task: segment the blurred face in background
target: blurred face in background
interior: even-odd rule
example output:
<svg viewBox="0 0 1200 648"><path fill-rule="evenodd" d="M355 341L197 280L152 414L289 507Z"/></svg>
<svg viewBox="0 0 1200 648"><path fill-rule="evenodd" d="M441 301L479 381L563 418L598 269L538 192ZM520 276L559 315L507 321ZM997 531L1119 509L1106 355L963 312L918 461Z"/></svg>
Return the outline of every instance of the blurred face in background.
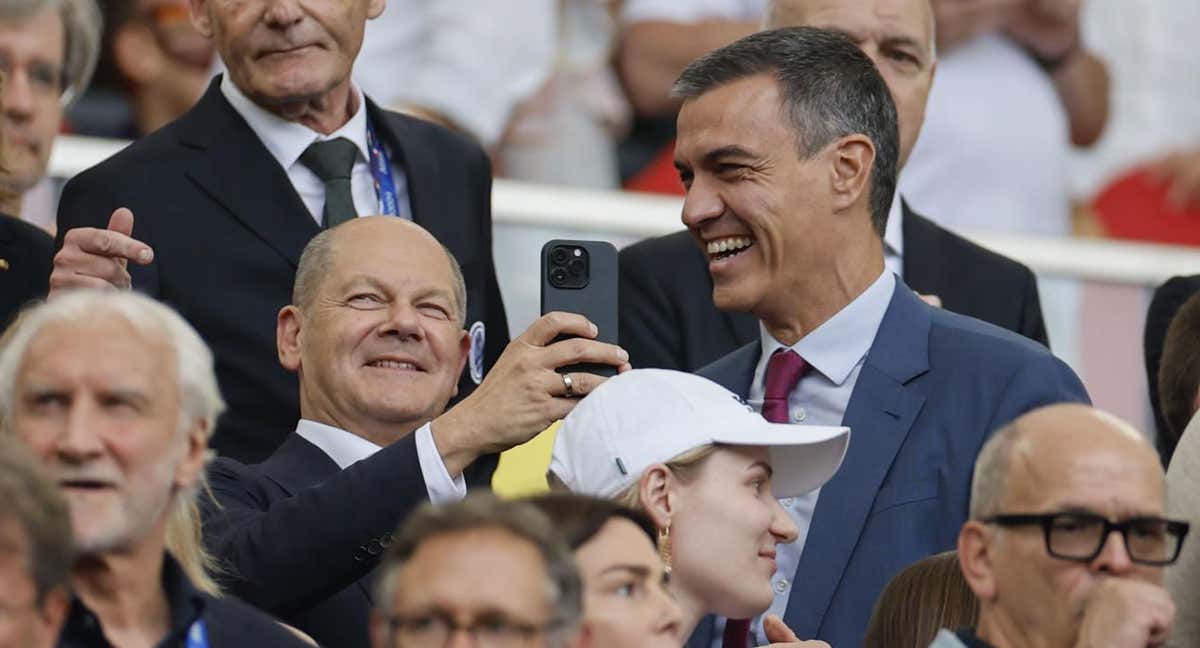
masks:
<svg viewBox="0 0 1200 648"><path fill-rule="evenodd" d="M4 116L3 170L0 180L6 188L18 194L24 194L45 176L54 140L58 132L63 114L61 99L64 86L65 31L59 11L53 6L25 20L17 21L0 21L0 72L4 77L2 100Z"/></svg>
<svg viewBox="0 0 1200 648"><path fill-rule="evenodd" d="M50 648L56 645L58 634L65 616L66 600L65 591L50 593L38 600L37 589L31 573L30 547L21 526L13 519L0 521L0 609L0 648Z"/></svg>
<svg viewBox="0 0 1200 648"><path fill-rule="evenodd" d="M182 114L198 100L210 80L215 51L211 41L198 32L191 23L188 5L185 0L134 0L133 15L112 34L112 56L121 75L130 85L136 100L152 101L155 107L139 106L138 127L141 134L149 133Z"/></svg>
<svg viewBox="0 0 1200 648"><path fill-rule="evenodd" d="M593 644L597 646L625 646L631 648L678 648L683 638L679 637L681 618L680 609L668 592L663 564L652 541L641 528L628 519L614 517L575 552L585 586L585 622L591 631Z"/></svg>

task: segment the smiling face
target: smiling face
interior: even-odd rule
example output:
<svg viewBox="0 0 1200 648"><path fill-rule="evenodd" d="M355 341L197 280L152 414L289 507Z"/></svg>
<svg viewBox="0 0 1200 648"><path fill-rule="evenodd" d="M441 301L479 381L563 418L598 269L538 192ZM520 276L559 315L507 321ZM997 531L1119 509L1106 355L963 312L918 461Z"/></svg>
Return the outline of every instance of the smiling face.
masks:
<svg viewBox="0 0 1200 648"><path fill-rule="evenodd" d="M678 480L670 531L673 553L672 587L682 592L687 599L698 601L707 613L714 613L731 618L751 618L764 611L774 598L771 580L776 571L776 545L796 541L797 527L771 493L769 452L765 447L723 446L717 448L699 467L693 479L685 483Z"/></svg>
<svg viewBox="0 0 1200 648"><path fill-rule="evenodd" d="M4 184L18 194L26 192L45 176L52 146L62 118L63 75L65 51L65 33L62 19L55 4L25 21L17 22L0 22L0 68L3 72L4 148L2 159L4 172L0 177Z"/></svg>
<svg viewBox="0 0 1200 648"><path fill-rule="evenodd" d="M389 442L440 414L454 393L469 350L469 339L458 323L454 273L445 252L433 237L417 226L397 218L359 218L337 229L330 264L308 305L287 307L280 313L278 333L280 358L285 367L300 371L301 409L305 418L332 425L381 442Z"/></svg>
<svg viewBox="0 0 1200 648"><path fill-rule="evenodd" d="M757 75L722 85L684 103L679 114L675 162L686 190L682 219L709 258L709 269L714 285L713 299L719 309L759 313L779 309L779 300L788 301L795 284L832 265L831 260L842 247L836 238L833 213L831 145L808 160L801 159L796 133L783 115L778 83L769 75ZM870 228L867 217L861 225Z"/></svg>
<svg viewBox="0 0 1200 648"><path fill-rule="evenodd" d="M926 105L936 66L933 45L933 14L928 0L773 0L767 26L771 28L805 25L842 32L857 44L872 60L886 82L896 104L900 130L899 166L903 167L916 141L923 123Z"/></svg>
<svg viewBox="0 0 1200 648"><path fill-rule="evenodd" d="M85 555L127 550L142 542L154 529L162 530L173 494L194 484L203 465L204 430L180 431L180 397L176 379L174 354L161 337L150 336L114 316L103 316L94 321L78 324L50 324L33 339L17 373L11 428L26 441L61 486L69 504L77 551Z"/></svg>
<svg viewBox="0 0 1200 648"><path fill-rule="evenodd" d="M626 518L614 517L575 552L585 586L585 622L590 629L594 646L626 646L632 648L677 648L683 638L676 636L680 630L680 610L667 591L662 561L650 539L636 524Z"/></svg>
<svg viewBox="0 0 1200 648"><path fill-rule="evenodd" d="M190 0L195 25L202 34L212 37L233 81L248 97L263 106L285 105L315 99L348 82L352 66L361 46L366 19L378 16L384 8L384 0Z"/></svg>

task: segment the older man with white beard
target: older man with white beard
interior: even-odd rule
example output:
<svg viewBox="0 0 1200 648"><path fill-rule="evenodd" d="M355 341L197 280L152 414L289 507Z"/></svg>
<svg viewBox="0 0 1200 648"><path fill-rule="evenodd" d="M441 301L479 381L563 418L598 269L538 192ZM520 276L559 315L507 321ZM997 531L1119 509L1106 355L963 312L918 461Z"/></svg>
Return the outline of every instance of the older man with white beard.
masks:
<svg viewBox="0 0 1200 648"><path fill-rule="evenodd" d="M84 291L54 299L27 312L9 333L9 341L0 357L0 415L9 431L26 442L64 491L70 509L76 553L70 580L75 596L58 645L139 648L146 646L299 646L305 644L267 616L242 604L200 593L165 547L168 519L175 507L188 504L200 481L213 423L223 407L214 376L212 355L194 330L169 308L141 295Z"/></svg>

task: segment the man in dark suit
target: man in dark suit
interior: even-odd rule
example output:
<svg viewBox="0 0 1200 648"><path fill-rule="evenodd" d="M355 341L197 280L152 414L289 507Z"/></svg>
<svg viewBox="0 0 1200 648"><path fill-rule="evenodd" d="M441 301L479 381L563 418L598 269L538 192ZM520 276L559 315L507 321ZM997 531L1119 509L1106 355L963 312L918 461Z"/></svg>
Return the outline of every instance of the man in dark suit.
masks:
<svg viewBox="0 0 1200 648"><path fill-rule="evenodd" d="M762 337L698 372L746 398L772 419L851 427L854 435L841 470L820 490L784 503L801 531L799 542L778 548L777 597L769 612L780 614L798 637L822 639L836 646L860 645L874 599L892 576L914 560L952 547L967 513L971 472L976 452L992 431L1035 406L1062 401L1088 401L1076 374L1039 344L989 324L928 305L885 268L882 239L895 185L899 138L892 96L873 64L851 40L834 31L799 27L757 33L691 63L675 85L682 104L674 159L687 190L682 219L707 255L717 308L752 312L761 323Z"/></svg>
<svg viewBox="0 0 1200 648"><path fill-rule="evenodd" d="M321 229L361 214L386 214L415 220L448 245L462 265L470 299L468 317L474 350L460 385L462 395L469 393L508 342L507 325L492 260L489 162L479 146L429 123L379 109L351 83L350 73L366 20L382 12L383 0L353 0L350 5L328 1L281 6L259 3L252 6L200 0L193 2L193 22L201 33L213 38L228 70L186 115L68 182L59 207L60 250L51 280L51 290L80 285L129 285L173 305L201 332L216 354L219 380L231 410L220 422L213 446L222 454L249 461L262 460L277 447L298 420L297 382L275 359L273 320L288 301L296 266L303 246Z"/></svg>
<svg viewBox="0 0 1200 648"><path fill-rule="evenodd" d="M555 374L554 368L582 360L625 368L626 355L614 346L582 338L551 343L560 334L591 337L590 324L581 316L555 312L542 317L510 345L476 391L446 412L470 344L464 325L465 291L454 261L428 232L401 219L359 218L314 237L300 259L293 303L280 311L277 322L278 354L283 366L300 374L301 420L279 449L263 463L250 466L225 457L215 461L208 478L219 506L206 506L204 530L211 553L225 562L228 591L296 626L327 646L366 648L371 589L369 579L396 526L422 501L451 502L465 496L464 469L478 457L522 443L574 408L575 397L589 393L603 378L585 373Z"/></svg>
<svg viewBox="0 0 1200 648"><path fill-rule="evenodd" d="M748 314L718 311L711 301L712 283L706 270L707 260L685 231L633 244L620 252L620 340L630 352L633 366L694 370L757 338L760 333L755 319ZM1048 345L1034 276L1025 266L981 247L923 217L897 196L892 203L884 236L885 265L917 292L947 309L987 321ZM928 0L878 0L851 3L816 0L772 0L766 21L769 28L804 24L835 29L849 34L873 61L887 83L897 107L900 133L899 165L902 169L919 135L936 66L932 17Z"/></svg>
<svg viewBox="0 0 1200 648"><path fill-rule="evenodd" d="M53 239L46 232L31 224L0 213L0 330L8 326L22 307L31 302L46 296L53 252Z"/></svg>

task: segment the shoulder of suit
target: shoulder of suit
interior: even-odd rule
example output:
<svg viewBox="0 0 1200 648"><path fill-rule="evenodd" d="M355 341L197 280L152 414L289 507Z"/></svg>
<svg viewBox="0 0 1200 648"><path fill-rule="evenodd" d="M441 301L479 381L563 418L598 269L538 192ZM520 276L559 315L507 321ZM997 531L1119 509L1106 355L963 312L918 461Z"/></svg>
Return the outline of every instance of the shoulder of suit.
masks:
<svg viewBox="0 0 1200 648"><path fill-rule="evenodd" d="M960 265L970 264L972 268L984 273L1020 276L1029 280L1033 280L1033 273L1029 268L1020 262L984 247L948 229L908 208L904 216L923 233L943 257L950 257L951 262ZM911 250L914 243L919 246L921 241L910 238L904 241L906 253Z"/></svg>
<svg viewBox="0 0 1200 648"><path fill-rule="evenodd" d="M410 137L420 138L440 151L455 156L487 161L487 154L476 140L462 133L456 132L434 123L395 111L384 109L373 103L376 115L382 116L382 124L376 124L376 127L388 128L399 139Z"/></svg>
<svg viewBox="0 0 1200 648"><path fill-rule="evenodd" d="M1051 352L1044 346L1024 336L985 321L939 308L930 307L931 314L930 341L948 343L969 353L989 355L1017 360L1043 356L1052 356Z"/></svg>
<svg viewBox="0 0 1200 648"><path fill-rule="evenodd" d="M238 639L262 648L282 648L305 647L310 646L279 622L262 611L230 596L220 598L206 597L206 607L204 615L208 637L221 636Z"/></svg>
<svg viewBox="0 0 1200 648"><path fill-rule="evenodd" d="M39 227L21 219L5 214L0 214L0 226L5 233L4 239L11 239L22 248L52 253L54 246L54 241L51 235Z"/></svg>

